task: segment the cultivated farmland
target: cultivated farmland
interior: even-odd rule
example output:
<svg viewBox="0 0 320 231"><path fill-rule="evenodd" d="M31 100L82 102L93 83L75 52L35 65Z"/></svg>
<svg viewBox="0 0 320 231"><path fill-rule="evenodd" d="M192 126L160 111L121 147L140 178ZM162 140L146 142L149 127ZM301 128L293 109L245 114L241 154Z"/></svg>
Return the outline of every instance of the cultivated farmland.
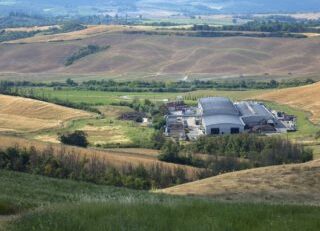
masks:
<svg viewBox="0 0 320 231"><path fill-rule="evenodd" d="M55 80L72 76L81 79L111 78L116 79L154 79L158 80L181 79L187 76L191 79L198 78L206 79L223 78L237 78L242 75L256 77L288 79L302 77L316 77L320 69L317 61L320 53L318 44L320 38L297 39L281 38L260 38L238 37L212 38L203 38L180 36L154 35L127 33L128 28L115 28L96 26L85 30L58 35L35 37L10 44L0 44L0 68L3 78L24 78L40 79ZM66 58L76 52L81 48L89 45L110 46L108 50L88 56L67 67L64 66ZM22 73L29 75L20 77Z"/></svg>
<svg viewBox="0 0 320 231"><path fill-rule="evenodd" d="M41 130L51 128L63 127L65 122L71 120L83 118L88 118L93 116L93 114L86 112L69 108L64 107L40 101L18 97L10 96L0 95L0 131L24 132L28 132Z"/></svg>

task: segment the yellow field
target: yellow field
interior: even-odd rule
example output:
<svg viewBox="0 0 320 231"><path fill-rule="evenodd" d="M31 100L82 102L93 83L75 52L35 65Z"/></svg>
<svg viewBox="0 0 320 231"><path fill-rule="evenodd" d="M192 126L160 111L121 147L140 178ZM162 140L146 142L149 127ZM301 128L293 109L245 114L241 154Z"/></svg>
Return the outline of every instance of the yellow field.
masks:
<svg viewBox="0 0 320 231"><path fill-rule="evenodd" d="M312 114L310 120L315 123L320 123L320 82L315 84L300 87L284 89L274 91L267 93L254 97L255 98L260 100L264 100L273 101L282 104L290 106L310 112Z"/></svg>
<svg viewBox="0 0 320 231"><path fill-rule="evenodd" d="M90 117L94 115L87 112L68 108L48 103L35 100L18 97L10 96L0 95L0 131L24 132L28 132L51 128L59 127L63 127L64 123L69 120Z"/></svg>
<svg viewBox="0 0 320 231"><path fill-rule="evenodd" d="M315 204L320 204L320 160L316 160L308 163L276 166L247 170L224 174L210 178L161 190L159 192L170 194L178 195L201 196L229 200L258 201L297 202Z"/></svg>
<svg viewBox="0 0 320 231"><path fill-rule="evenodd" d="M16 32L17 31L29 32L36 31L44 31L52 28L56 28L60 26L35 26L33 27L25 27L11 28L7 28L4 30L9 32L12 31Z"/></svg>
<svg viewBox="0 0 320 231"><path fill-rule="evenodd" d="M62 149L66 153L75 154L89 158L97 158L103 161L110 162L114 166L120 169L125 165L129 164L134 166L138 166L140 164L144 165L147 169L149 167L153 167L160 164L161 168L174 169L180 168L185 170L186 176L190 181L196 179L198 174L201 169L192 167L175 164L168 163L159 161L156 156L144 155L137 152L126 152L106 150L102 150L87 148L82 148L69 146L58 144L50 144L50 147L52 147L55 154L60 154ZM10 147L17 145L24 148L28 148L32 146L36 147L39 150L43 150L48 148L48 143L32 140L25 139L16 137L6 136L0 136L1 148L5 148Z"/></svg>
<svg viewBox="0 0 320 231"><path fill-rule="evenodd" d="M33 37L5 42L6 43L35 43L46 42L65 41L69 41L83 39L107 33L113 32L126 31L134 29L135 30L143 29L144 30L148 29L148 30L153 28L154 27L138 26L134 26L134 27L122 25L90 25L86 27L88 28L82 30L65 33L56 34L52 35L41 35ZM18 28L15 30L32 30L32 28Z"/></svg>

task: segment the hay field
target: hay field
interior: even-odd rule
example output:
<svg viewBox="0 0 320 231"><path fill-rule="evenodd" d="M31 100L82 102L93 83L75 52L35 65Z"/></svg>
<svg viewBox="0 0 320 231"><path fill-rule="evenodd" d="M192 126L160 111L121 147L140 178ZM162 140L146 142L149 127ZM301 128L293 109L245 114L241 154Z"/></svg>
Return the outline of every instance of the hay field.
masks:
<svg viewBox="0 0 320 231"><path fill-rule="evenodd" d="M199 196L216 198L218 199L252 201L274 201L283 203L284 202L307 203L320 205L320 160L316 160L308 163L266 167L229 173L206 179L161 190L159 192L170 194L179 195Z"/></svg>
<svg viewBox="0 0 320 231"><path fill-rule="evenodd" d="M306 111L311 113L310 119L313 123L320 124L320 82L314 84L300 87L290 88L277 90L253 97L260 100L264 100L276 102L280 104L286 105L302 110Z"/></svg>
<svg viewBox="0 0 320 231"><path fill-rule="evenodd" d="M5 31L9 32L13 31L12 32L22 31L25 32L42 31L46 31L46 30L59 27L58 25L56 26L41 26L25 27L10 28L6 28Z"/></svg>
<svg viewBox="0 0 320 231"><path fill-rule="evenodd" d="M187 179L193 180L197 178L198 174L201 169L182 165L168 163L159 161L155 156L147 155L142 155L138 152L134 153L133 151L129 152L114 151L108 150L101 150L90 148L82 148L64 145L58 144L50 144L43 142L21 138L9 136L0 136L1 148L5 148L10 147L17 145L24 148L28 148L32 146L36 147L39 150L44 150L48 148L48 147L52 147L55 154L59 154L62 150L66 153L75 154L89 158L97 158L103 161L110 162L116 167L120 169L125 165L129 164L133 166L137 166L141 164L145 166L146 168L150 167L154 167L155 165L159 165L163 168L174 169L180 168L185 170Z"/></svg>
<svg viewBox="0 0 320 231"><path fill-rule="evenodd" d="M12 96L0 95L0 131L23 132L29 132L58 127L62 127L64 123L69 120L75 119L92 117L93 114L78 110L68 108L48 103L35 100Z"/></svg>
<svg viewBox="0 0 320 231"><path fill-rule="evenodd" d="M94 36L95 36L107 33L123 31L137 30L144 29L142 30L151 29L155 27L138 26L130 27L132 26L118 25L88 25L86 29L75 31L65 33L61 33L50 35L42 35L16 40L5 42L6 43L34 43L53 42L79 40ZM37 29L29 28L25 28L25 30L26 31L32 31ZM16 31L23 31L24 29L24 28L17 28ZM10 30L12 29L7 29Z"/></svg>
<svg viewBox="0 0 320 231"><path fill-rule="evenodd" d="M47 38L39 42L37 37L29 38L38 40L24 44L19 43L13 44L0 44L0 74L15 74L20 76L24 73L35 76L39 74L51 73L47 75L43 75L44 79L54 76L60 79L62 75L85 79L84 75L91 76L104 76L116 79L174 79L180 79L187 75L191 77L196 76L205 76L205 78L224 78L244 76L254 76L258 78L270 78L271 76L285 78L293 78L309 76L316 76L320 71L319 61L320 55L319 37L304 39L231 37L225 38L198 38L192 37L134 34L127 34L99 26L76 32L57 35L53 39L61 42L47 42L52 38ZM111 45L110 49L91 55L79 60L69 67L64 66L65 59L88 44L94 44L102 46ZM88 29L94 31L89 33Z"/></svg>

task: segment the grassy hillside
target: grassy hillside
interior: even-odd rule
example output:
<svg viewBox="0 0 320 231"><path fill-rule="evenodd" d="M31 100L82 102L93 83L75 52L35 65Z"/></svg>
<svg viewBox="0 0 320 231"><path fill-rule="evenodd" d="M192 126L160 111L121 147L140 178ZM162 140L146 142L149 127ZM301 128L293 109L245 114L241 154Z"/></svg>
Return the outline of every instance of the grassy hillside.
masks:
<svg viewBox="0 0 320 231"><path fill-rule="evenodd" d="M58 180L25 174L0 171L0 198L1 204L15 208L12 213L17 214L24 212L21 216L14 217L6 216L0 216L1 226L7 230L83 230L196 230L237 230L241 231L260 230L279 230L283 231L290 230L317 230L320 226L319 219L320 211L319 207L301 206L219 202L208 199L196 199L184 197L176 197L131 190L89 184L64 180ZM3 215L5 210L0 210ZM37 208L33 211L29 208ZM19 190L16 189L19 184Z"/></svg>
<svg viewBox="0 0 320 231"><path fill-rule="evenodd" d="M220 198L228 200L266 201L291 202L297 202L315 204L319 205L320 195L319 196L320 184L320 160L309 162L309 163L267 167L224 174L210 178L162 190L159 192L177 195L184 195Z"/></svg>
<svg viewBox="0 0 320 231"><path fill-rule="evenodd" d="M304 76L313 76L320 71L317 60L320 53L318 43L320 38L298 39L270 38L247 38L243 37L223 38L197 38L191 37L129 34L120 32L127 29L108 29L99 26L81 31L57 35L53 38L44 36L36 37L13 44L0 44L0 71L4 77L9 73L16 74L17 79L20 73L27 73L35 79L39 78L38 74L50 72L50 75L43 75L48 79L63 78L60 76L74 76L81 79L92 77L105 77L119 79L181 79L188 75L190 79L196 78L239 77L241 74L268 78L273 77L292 78ZM64 67L65 59L86 45L111 46L108 50L87 57L68 67Z"/></svg>
<svg viewBox="0 0 320 231"><path fill-rule="evenodd" d="M0 95L0 131L23 132L27 132L39 130L59 127L63 127L65 121L72 120L82 118L88 118L93 116L93 114L78 110L68 108L40 101L17 97L10 96Z"/></svg>
<svg viewBox="0 0 320 231"><path fill-rule="evenodd" d="M254 97L261 100L265 100L272 101L297 108L302 109L311 113L310 120L317 124L320 122L320 84L316 82L316 84L300 87L295 88L283 89L271 92Z"/></svg>

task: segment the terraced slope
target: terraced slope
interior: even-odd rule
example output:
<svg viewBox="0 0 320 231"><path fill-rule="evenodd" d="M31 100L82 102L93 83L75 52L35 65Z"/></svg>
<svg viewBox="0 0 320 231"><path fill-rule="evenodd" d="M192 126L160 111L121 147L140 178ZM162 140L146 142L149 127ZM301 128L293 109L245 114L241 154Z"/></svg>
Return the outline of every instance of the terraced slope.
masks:
<svg viewBox="0 0 320 231"><path fill-rule="evenodd" d="M320 123L320 82L315 84L309 85L301 87L291 88L278 90L263 94L262 94L254 98L262 100L267 100L276 102L280 104L288 105L297 108L302 109L306 111L311 112L310 120L315 123Z"/></svg>
<svg viewBox="0 0 320 231"><path fill-rule="evenodd" d="M63 126L63 123L69 120L90 117L94 115L87 112L69 108L64 107L40 101L18 97L2 95L0 95L0 131L27 132L51 128L59 127Z"/></svg>
<svg viewBox="0 0 320 231"><path fill-rule="evenodd" d="M98 27L86 30L47 37L35 37L12 44L0 44L0 73L15 73L44 74L48 78L48 74L60 76L64 74L81 74L100 75L116 78L159 78L172 77L182 78L186 75L192 77L203 76L210 78L217 76L239 76L243 74L263 76L267 73L271 76L280 76L288 78L315 75L320 72L319 60L320 54L319 37L304 39L262 38L231 37L227 38L201 38L177 36L170 36L135 34L128 34L121 31ZM65 59L81 48L91 44L105 46L110 45L111 49L91 55L79 60L69 67L64 67Z"/></svg>
<svg viewBox="0 0 320 231"><path fill-rule="evenodd" d="M296 202L315 204L320 204L320 160L316 160L308 163L267 167L241 171L237 172L224 174L214 177L186 184L180 185L162 190L159 192L170 194L210 197L231 200L258 201Z"/></svg>

